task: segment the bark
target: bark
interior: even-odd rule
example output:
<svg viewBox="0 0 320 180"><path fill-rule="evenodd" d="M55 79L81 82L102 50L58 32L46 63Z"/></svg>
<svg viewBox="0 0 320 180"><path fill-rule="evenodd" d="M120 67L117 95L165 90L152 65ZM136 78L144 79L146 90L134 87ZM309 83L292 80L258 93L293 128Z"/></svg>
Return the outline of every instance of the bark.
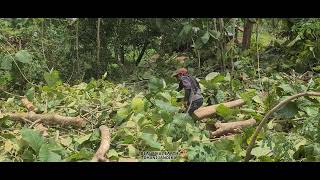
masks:
<svg viewBox="0 0 320 180"><path fill-rule="evenodd" d="M38 120L41 119L41 122L45 124L51 125L58 124L62 126L69 126L81 127L85 126L86 122L85 120L79 117L68 117L62 116L55 114L37 114L33 112L30 112L26 113L8 113L0 114L0 115L9 116L11 120L25 122L26 120L29 121L33 122Z"/></svg>
<svg viewBox="0 0 320 180"><path fill-rule="evenodd" d="M98 18L97 23L97 69L96 69L99 76L100 74L100 30L101 18Z"/></svg>
<svg viewBox="0 0 320 180"><path fill-rule="evenodd" d="M35 109L34 105L25 97L22 97L21 100L22 104L29 110L27 111L34 111Z"/></svg>
<svg viewBox="0 0 320 180"><path fill-rule="evenodd" d="M104 125L103 125L99 127L101 134L101 141L100 146L95 154L92 159L91 162L104 162L108 161L105 157L105 155L109 149L110 147L111 135L110 131L108 127Z"/></svg>
<svg viewBox="0 0 320 180"><path fill-rule="evenodd" d="M216 113L216 108L221 104L217 104L215 105L204 107L202 107L198 109L195 111L194 112L194 116L195 114L196 118L201 119L209 117L215 113ZM245 100L240 99L233 101L232 101L225 103L221 103L225 106L230 108L235 107L237 107L242 105L246 102L243 101Z"/></svg>
<svg viewBox="0 0 320 180"><path fill-rule="evenodd" d="M145 42L141 51L136 61L136 66L138 66L141 61L144 54L147 48L148 44L148 42Z"/></svg>
<svg viewBox="0 0 320 180"><path fill-rule="evenodd" d="M211 136L214 137L219 137L225 135L231 134L238 133L241 131L241 128L253 125L256 123L256 120L252 119L249 119L249 120L233 122L225 123L221 123L219 122L215 124L215 127L218 129L213 132L211 132Z"/></svg>
<svg viewBox="0 0 320 180"><path fill-rule="evenodd" d="M251 37L253 26L253 22L251 22L248 18L245 23L244 28L242 43L243 49L248 49L250 46L251 41Z"/></svg>

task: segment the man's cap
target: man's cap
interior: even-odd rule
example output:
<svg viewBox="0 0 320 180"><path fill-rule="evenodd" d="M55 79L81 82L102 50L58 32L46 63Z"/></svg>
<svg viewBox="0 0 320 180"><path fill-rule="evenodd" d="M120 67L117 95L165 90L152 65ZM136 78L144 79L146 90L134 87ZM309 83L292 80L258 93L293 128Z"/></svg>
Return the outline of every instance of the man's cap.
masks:
<svg viewBox="0 0 320 180"><path fill-rule="evenodd" d="M181 75L187 74L188 70L185 68L179 68L178 71L177 69L175 73L173 73L172 77L174 77L178 75L179 74L183 74Z"/></svg>

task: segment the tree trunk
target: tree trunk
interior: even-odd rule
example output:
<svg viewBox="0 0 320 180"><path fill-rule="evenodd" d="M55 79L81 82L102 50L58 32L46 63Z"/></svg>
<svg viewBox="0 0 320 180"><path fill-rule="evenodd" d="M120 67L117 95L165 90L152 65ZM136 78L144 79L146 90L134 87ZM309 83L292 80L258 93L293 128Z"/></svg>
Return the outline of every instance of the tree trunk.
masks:
<svg viewBox="0 0 320 180"><path fill-rule="evenodd" d="M213 105L205 107L201 107L198 109L194 111L194 116L198 119L200 120L201 119L207 118L211 116L216 113L216 110L218 106L222 104L227 107L229 107L229 108L242 106L245 102L243 99L240 99L236 100L224 103Z"/></svg>
<svg viewBox="0 0 320 180"><path fill-rule="evenodd" d="M80 67L79 52L79 20L77 20L76 25L76 53L77 69L77 73L75 74L80 75Z"/></svg>
<svg viewBox="0 0 320 180"><path fill-rule="evenodd" d="M100 30L101 18L98 18L97 23L97 70L96 68L98 76L100 75Z"/></svg>
<svg viewBox="0 0 320 180"><path fill-rule="evenodd" d="M225 35L224 27L224 23L223 18L219 18L219 30L222 35L223 38L220 42L220 48L221 64L221 69L224 73L225 69L225 65L224 50L224 33Z"/></svg>
<svg viewBox="0 0 320 180"><path fill-rule="evenodd" d="M238 121L234 122L222 123L219 122L215 124L216 130L210 133L211 137L217 138L218 137L225 135L227 135L241 132L241 130L244 126L245 127L251 126L256 124L256 120L254 119L248 119L250 120Z"/></svg>
<svg viewBox="0 0 320 180"><path fill-rule="evenodd" d="M248 19L246 19L246 21L244 27L243 37L242 44L244 50L249 48L250 46L251 41L251 37L253 26L253 22L252 22Z"/></svg>
<svg viewBox="0 0 320 180"><path fill-rule="evenodd" d="M119 64L124 65L125 60L124 55L124 49L122 45L119 45L116 51L117 51L117 59Z"/></svg>
<svg viewBox="0 0 320 180"><path fill-rule="evenodd" d="M149 43L150 42L145 42L141 51L136 61L136 66L138 66L141 61L144 54L146 50Z"/></svg>

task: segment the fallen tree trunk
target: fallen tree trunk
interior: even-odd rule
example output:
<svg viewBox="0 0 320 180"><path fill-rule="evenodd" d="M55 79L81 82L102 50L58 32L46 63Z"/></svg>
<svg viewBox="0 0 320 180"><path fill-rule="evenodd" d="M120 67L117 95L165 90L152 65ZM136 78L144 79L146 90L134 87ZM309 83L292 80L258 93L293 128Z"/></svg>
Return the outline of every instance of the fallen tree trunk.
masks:
<svg viewBox="0 0 320 180"><path fill-rule="evenodd" d="M202 107L198 109L195 111L194 112L194 116L195 114L196 118L201 119L208 117L214 114L215 112L216 114L216 108L220 105L222 104L217 104L215 105L204 107ZM237 107L243 105L245 103L244 100L240 99L237 100L224 103L221 103L225 106L230 108L235 107Z"/></svg>
<svg viewBox="0 0 320 180"><path fill-rule="evenodd" d="M26 113L10 113L0 114L1 115L8 116L12 119L10 120L18 121L22 121L23 123L26 119L33 122L39 120L40 118L42 123L50 125L51 124L59 124L63 126L69 126L69 125L77 127L81 127L85 126L86 122L85 120L79 117L68 117L62 116L55 114L37 114L33 112L30 112Z"/></svg>
<svg viewBox="0 0 320 180"><path fill-rule="evenodd" d="M104 162L108 161L105 157L105 155L109 149L110 147L111 135L110 131L108 127L104 125L103 125L99 127L101 134L101 141L100 146L95 154L92 159L91 162Z"/></svg>
<svg viewBox="0 0 320 180"><path fill-rule="evenodd" d="M241 128L253 125L257 122L256 121L255 119L249 119L249 120L233 122L225 123L221 123L219 122L215 124L215 127L218 129L212 132L211 131L211 136L214 137L219 137L221 136L240 132L241 130Z"/></svg>

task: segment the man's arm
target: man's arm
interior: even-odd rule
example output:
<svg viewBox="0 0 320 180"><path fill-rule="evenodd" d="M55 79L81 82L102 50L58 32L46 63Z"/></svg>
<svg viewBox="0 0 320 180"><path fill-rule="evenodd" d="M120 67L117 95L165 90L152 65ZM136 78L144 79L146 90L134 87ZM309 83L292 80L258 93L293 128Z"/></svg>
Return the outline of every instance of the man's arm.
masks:
<svg viewBox="0 0 320 180"><path fill-rule="evenodd" d="M190 95L191 95L191 89L185 89L185 95L184 100L186 104L188 103Z"/></svg>
<svg viewBox="0 0 320 180"><path fill-rule="evenodd" d="M183 88L183 84L181 80L179 83L179 87L178 87L177 91L181 91Z"/></svg>

